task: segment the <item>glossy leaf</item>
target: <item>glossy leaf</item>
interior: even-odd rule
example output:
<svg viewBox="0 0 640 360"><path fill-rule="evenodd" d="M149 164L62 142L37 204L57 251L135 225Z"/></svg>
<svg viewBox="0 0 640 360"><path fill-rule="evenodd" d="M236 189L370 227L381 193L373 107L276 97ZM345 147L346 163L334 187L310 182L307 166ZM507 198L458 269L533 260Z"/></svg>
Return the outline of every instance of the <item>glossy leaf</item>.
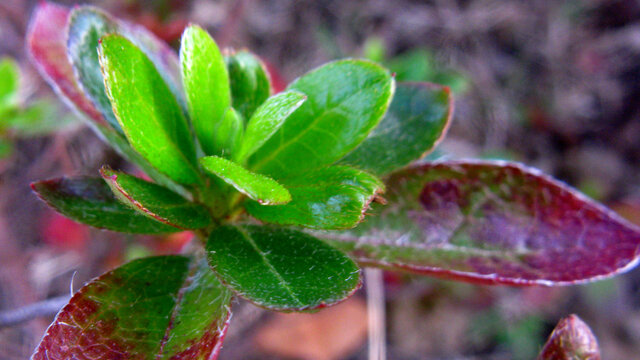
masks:
<svg viewBox="0 0 640 360"><path fill-rule="evenodd" d="M308 97L306 102L299 107L270 139L249 159L249 168L279 179L303 173L307 171L334 163L361 143L382 118L391 100L394 84L391 74L383 68L373 63L362 60L342 60L330 63L312 71L293 82L288 89L300 91Z"/></svg>
<svg viewBox="0 0 640 360"><path fill-rule="evenodd" d="M349 233L326 234L333 244L348 252L361 263L398 269L481 283L500 283L518 285L567 285L609 277L629 269L637 263L640 250L640 233L637 228L563 184L543 175L538 171L515 163L499 162L458 162L430 163L393 174L387 181L387 206L374 206L372 213L363 224Z"/></svg>
<svg viewBox="0 0 640 360"><path fill-rule="evenodd" d="M67 58L67 35L65 31L68 25L69 13L68 8L49 2L40 2L37 6L32 17L27 35L27 48L36 67L40 73L61 97L81 113L98 125L107 126L109 125L91 102L83 93L76 82L71 65Z"/></svg>
<svg viewBox="0 0 640 360"><path fill-rule="evenodd" d="M360 286L359 269L353 261L337 250L312 236L294 230L273 227L248 225L246 226L222 226L212 231L206 246L209 263L224 283L228 285L237 293L258 305L269 309L291 311L309 310L332 305L350 296Z"/></svg>
<svg viewBox="0 0 640 360"><path fill-rule="evenodd" d="M263 205L271 205L284 204L291 201L291 196L287 189L274 180L263 175L250 172L241 166L227 159L215 156L210 156L199 159L201 164L205 170L219 177L245 195Z"/></svg>
<svg viewBox="0 0 640 360"><path fill-rule="evenodd" d="M16 102L19 85L19 68L17 63L12 58L2 58L0 61L0 108L12 105Z"/></svg>
<svg viewBox="0 0 640 360"><path fill-rule="evenodd" d="M159 222L143 215L118 201L102 178L76 177L74 178L62 178L31 183L32 188L42 200L59 212L75 221L99 228L121 232L147 234L156 234L176 232L180 229Z"/></svg>
<svg viewBox="0 0 640 360"><path fill-rule="evenodd" d="M220 149L219 153L226 158L230 158L237 150L241 143L244 132L244 121L239 113L234 108L228 108L214 135L215 143L220 145Z"/></svg>
<svg viewBox="0 0 640 360"><path fill-rule="evenodd" d="M565 318L561 319L553 331L544 347L539 355L538 360L601 360L598 344L596 338L587 324L582 321L578 316L573 314Z"/></svg>
<svg viewBox="0 0 640 360"><path fill-rule="evenodd" d="M27 36L27 48L34 64L40 73L64 101L86 119L96 132L119 153L126 158L139 166L156 181L177 191L181 190L165 176L157 172L146 160L133 150L123 137L112 129L101 114L84 94L75 80L72 67L67 58L67 30L70 11L65 7L49 2L41 2L37 6L31 19ZM162 57L163 63L170 64L177 57L173 52L159 51L157 55ZM146 31L137 30L136 37L142 38ZM145 40L148 44L154 42ZM155 51L163 47L159 46Z"/></svg>
<svg viewBox="0 0 640 360"><path fill-rule="evenodd" d="M296 91L286 91L271 97L264 102L255 112L249 121L238 153L235 157L236 161L242 164L250 156L258 149L277 131L292 112L299 108L306 99L305 95Z"/></svg>
<svg viewBox="0 0 640 360"><path fill-rule="evenodd" d="M180 57L183 83L187 98L187 102L192 123L195 133L205 154L210 155L220 155L222 151L222 145L216 142L215 134L231 103L231 94L228 75L225 63L216 43L206 31L196 25L191 25L184 31L181 42Z"/></svg>
<svg viewBox="0 0 640 360"><path fill-rule="evenodd" d="M265 66L259 58L247 51L240 51L227 54L224 59L227 66L232 96L232 105L243 117L246 120L250 119L254 112L271 94L271 88L269 76Z"/></svg>
<svg viewBox="0 0 640 360"><path fill-rule="evenodd" d="M194 184L200 182L199 173L195 164L195 147L186 120L178 103L152 63L144 53L128 40L118 35L110 35L102 38L99 54L108 95L117 118L133 148L143 156L161 172L182 184Z"/></svg>
<svg viewBox="0 0 640 360"><path fill-rule="evenodd" d="M122 130L113 112L109 99L106 94L104 82L100 67L97 50L99 40L105 35L118 32L118 27L115 21L98 9L88 6L81 6L72 10L69 20L67 47L68 58L74 70L77 81L85 96L88 97L113 129L122 134Z"/></svg>
<svg viewBox="0 0 640 360"><path fill-rule="evenodd" d="M169 359L216 359L226 332L230 315L231 292L222 285L204 261L182 256L162 256L136 260L96 278L79 290L59 313L33 355L32 360L59 359L135 359L146 360Z"/></svg>
<svg viewBox="0 0 640 360"><path fill-rule="evenodd" d="M211 217L206 207L189 201L181 196L162 186L140 179L130 175L103 167L100 172L102 176L118 199L140 213L160 222L182 229L198 229L206 227L211 224Z"/></svg>
<svg viewBox="0 0 640 360"><path fill-rule="evenodd" d="M314 229L347 229L356 226L364 217L370 203L377 194L384 191L384 185L374 176L356 169L344 166L334 166L311 171L300 177L284 180L284 184L291 194L292 200L289 204L270 207L265 207L253 202L246 202L245 207L249 214L262 221L284 225L296 225Z"/></svg>
<svg viewBox="0 0 640 360"><path fill-rule="evenodd" d="M427 83L399 83L390 106L382 121L357 148L340 161L340 163L351 165L363 170L382 176L399 169L430 152L444 136L451 118L453 109L453 102L449 89L438 85Z"/></svg>

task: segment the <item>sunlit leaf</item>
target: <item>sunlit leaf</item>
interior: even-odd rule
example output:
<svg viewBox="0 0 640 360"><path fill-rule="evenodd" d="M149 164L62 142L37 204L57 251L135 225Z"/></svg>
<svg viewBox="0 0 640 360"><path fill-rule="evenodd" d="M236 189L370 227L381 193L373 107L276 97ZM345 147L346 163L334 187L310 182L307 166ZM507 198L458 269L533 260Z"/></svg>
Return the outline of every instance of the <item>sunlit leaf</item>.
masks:
<svg viewBox="0 0 640 360"><path fill-rule="evenodd" d="M181 196L162 186L148 182L130 175L104 167L99 171L118 199L140 213L160 222L182 229L198 229L206 227L211 223L211 217L206 207L189 201Z"/></svg>
<svg viewBox="0 0 640 360"><path fill-rule="evenodd" d="M502 162L466 162L461 161L429 164L404 170L393 175L387 180L386 206L374 206L369 217L360 226L348 233L325 233L334 245L348 252L361 263L483 283L502 283L518 285L568 285L612 276L635 266L640 252L640 233L637 228L561 183L519 164Z"/></svg>
<svg viewBox="0 0 640 360"><path fill-rule="evenodd" d="M374 176L356 169L344 166L334 166L309 172L303 176L289 179L282 181L291 194L292 201L287 204L269 207L265 207L253 202L248 202L244 205L249 214L262 221L284 225L296 225L314 229L347 229L356 226L364 217L370 203L376 195L384 190L384 185Z"/></svg>
<svg viewBox="0 0 640 360"><path fill-rule="evenodd" d="M312 236L293 230L273 227L249 225L245 226L224 226L216 228L210 235L206 248L210 265L225 284L229 285L237 293L258 305L269 309L294 311L307 310L329 306L350 296L360 285L359 270L355 263L339 251Z"/></svg>
<svg viewBox="0 0 640 360"><path fill-rule="evenodd" d="M107 184L100 178L77 177L73 178L62 178L36 182L31 185L41 199L62 214L78 222L99 228L128 233L157 234L176 232L180 229L162 223L143 215L120 202L114 195Z"/></svg>
<svg viewBox="0 0 640 360"><path fill-rule="evenodd" d="M249 121L239 150L237 154L234 158L241 164L267 141L282 125L287 118L294 111L301 106L306 99L305 95L296 91L286 91L273 96L266 100L255 112Z"/></svg>
<svg viewBox="0 0 640 360"><path fill-rule="evenodd" d="M190 115L195 133L206 155L221 155L223 146L215 140L215 135L231 103L231 93L226 65L216 43L206 31L196 25L191 25L184 31L181 43L180 56L182 71L182 76Z"/></svg>
<svg viewBox="0 0 640 360"><path fill-rule="evenodd" d="M206 171L221 178L227 183L233 186L237 190L263 205L269 205L284 204L291 201L291 196L287 189L274 180L266 176L250 172L241 166L227 159L215 156L200 158L200 163Z"/></svg>
<svg viewBox="0 0 640 360"><path fill-rule="evenodd" d="M182 184L195 184L201 181L195 162L195 149L188 125L179 105L153 64L145 54L128 40L118 35L110 35L102 38L99 50L99 54L108 95L117 118L132 146L154 166L161 172Z"/></svg>
<svg viewBox="0 0 640 360"><path fill-rule="evenodd" d="M216 359L225 334L230 316L231 292L222 285L204 261L182 256L162 256L136 260L94 279L77 292L59 313L45 335L33 356L32 360L61 359L135 359L146 360L169 359Z"/></svg>
<svg viewBox="0 0 640 360"><path fill-rule="evenodd" d="M249 160L249 168L280 179L334 163L361 143L382 118L392 98L394 83L390 73L385 69L373 63L362 60L340 60L320 67L310 72L293 82L287 89L299 91L307 96L307 101L291 114L280 128Z"/></svg>

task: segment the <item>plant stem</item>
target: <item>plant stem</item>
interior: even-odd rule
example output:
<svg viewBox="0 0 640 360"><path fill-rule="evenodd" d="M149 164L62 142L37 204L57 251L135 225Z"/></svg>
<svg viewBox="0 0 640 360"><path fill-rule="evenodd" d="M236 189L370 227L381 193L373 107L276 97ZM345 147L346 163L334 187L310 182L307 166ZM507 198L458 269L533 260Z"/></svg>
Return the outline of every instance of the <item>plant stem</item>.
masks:
<svg viewBox="0 0 640 360"><path fill-rule="evenodd" d="M382 270L370 268L364 268L366 287L368 318L368 330L369 342L368 346L369 360L386 360L386 345L385 304L384 285L383 281Z"/></svg>
<svg viewBox="0 0 640 360"><path fill-rule="evenodd" d="M34 318L48 316L56 314L71 298L67 295L56 297L15 309L0 312L0 328L12 326L34 319Z"/></svg>

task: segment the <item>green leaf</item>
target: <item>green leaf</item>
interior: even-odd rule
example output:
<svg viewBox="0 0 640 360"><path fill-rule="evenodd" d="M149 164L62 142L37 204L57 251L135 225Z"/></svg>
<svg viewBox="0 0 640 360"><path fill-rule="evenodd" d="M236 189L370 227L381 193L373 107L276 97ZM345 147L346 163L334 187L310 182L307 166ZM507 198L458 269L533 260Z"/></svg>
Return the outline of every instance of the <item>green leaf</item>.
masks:
<svg viewBox="0 0 640 360"><path fill-rule="evenodd" d="M182 229L197 229L204 228L211 224L211 218L206 207L189 201L168 189L159 185L148 182L130 175L103 167L100 172L102 176L118 199L140 213L158 221Z"/></svg>
<svg viewBox="0 0 640 360"><path fill-rule="evenodd" d="M263 205L271 205L284 204L291 201L291 196L287 189L274 180L263 175L250 172L241 166L227 159L215 156L210 156L199 159L201 164L205 170L219 177L245 195Z"/></svg>
<svg viewBox="0 0 640 360"><path fill-rule="evenodd" d="M5 139L0 138L0 160L6 159L7 158L13 153L14 149L13 144Z"/></svg>
<svg viewBox="0 0 640 360"><path fill-rule="evenodd" d="M284 225L296 225L314 229L343 229L352 228L362 221L370 203L377 194L384 191L384 186L381 181L374 176L356 169L344 166L333 166L309 172L303 176L286 180L284 184L291 194L292 201L284 205L265 207L253 202L246 202L245 207L249 214L262 221Z"/></svg>
<svg viewBox="0 0 640 360"><path fill-rule="evenodd" d="M244 131L244 122L240 114L232 108L228 108L214 135L216 144L220 144L220 154L229 159L234 154L241 143Z"/></svg>
<svg viewBox="0 0 640 360"><path fill-rule="evenodd" d="M225 56L225 62L227 66L231 89L233 107L241 114L245 120L250 119L254 112L271 94L271 90L270 79L266 68L259 58L247 51L238 51Z"/></svg>
<svg viewBox="0 0 640 360"><path fill-rule="evenodd" d="M342 60L327 64L303 76L290 85L288 89L300 91L308 96L307 101L294 112L280 128L249 160L249 168L279 179L303 173L309 170L334 163L361 143L382 118L392 98L394 83L390 73L379 65L363 60Z"/></svg>
<svg viewBox="0 0 640 360"><path fill-rule="evenodd" d="M18 64L12 58L2 58L0 61L0 107L16 105L19 86L19 81L20 72Z"/></svg>
<svg viewBox="0 0 640 360"><path fill-rule="evenodd" d="M191 25L183 33L180 52L180 57L184 87L187 97L187 102L194 131L205 154L210 155L222 155L222 145L216 141L215 135L231 103L231 93L226 65L216 43L206 31L196 25Z"/></svg>
<svg viewBox="0 0 640 360"><path fill-rule="evenodd" d="M118 32L118 27L115 21L105 13L93 7L87 6L81 6L72 10L70 15L67 45L67 53L79 85L83 91L85 96L89 98L111 127L119 133L124 134L113 112L111 104L105 90L104 82L100 67L97 48L99 40L105 35Z"/></svg>
<svg viewBox="0 0 640 360"><path fill-rule="evenodd" d="M296 91L286 91L268 98L255 112L249 121L239 151L235 157L236 161L242 164L274 134L291 114L294 111L301 106L306 99L305 95Z"/></svg>
<svg viewBox="0 0 640 360"><path fill-rule="evenodd" d="M340 163L351 165L366 171L382 176L405 166L429 152L436 146L445 134L452 116L453 104L449 89L438 85L426 83L399 83L388 111L381 122L357 148L340 161Z"/></svg>
<svg viewBox="0 0 640 360"><path fill-rule="evenodd" d="M206 248L210 265L219 276L221 280L239 294L258 305L269 309L289 311L309 310L328 306L345 299L355 292L360 285L359 270L354 262L336 249L313 237L295 230L272 227L246 225L248 226L222 226L212 232L207 243Z"/></svg>
<svg viewBox="0 0 640 360"><path fill-rule="evenodd" d="M20 109L7 120L12 134L21 137L28 137L48 135L55 131L61 130L77 123L77 118L67 114L63 114L57 106L49 100L39 99L29 104L28 108Z"/></svg>
<svg viewBox="0 0 640 360"><path fill-rule="evenodd" d="M136 260L96 278L79 290L59 313L49 328L32 358L36 360L55 359L126 359L152 360L165 359L216 359L231 315L230 309L231 293L216 277L205 261L183 256L160 256Z"/></svg>
<svg viewBox="0 0 640 360"><path fill-rule="evenodd" d="M152 63L142 51L124 37L117 35L109 35L102 38L99 53L107 91L117 118L132 146L157 169L179 183L191 185L201 181L196 161L194 144L186 121L178 103Z"/></svg>
<svg viewBox="0 0 640 360"><path fill-rule="evenodd" d="M32 188L42 200L62 214L75 221L99 228L126 233L157 234L176 232L180 229L159 222L143 215L118 201L107 184L101 178L81 177L61 178L31 183Z"/></svg>

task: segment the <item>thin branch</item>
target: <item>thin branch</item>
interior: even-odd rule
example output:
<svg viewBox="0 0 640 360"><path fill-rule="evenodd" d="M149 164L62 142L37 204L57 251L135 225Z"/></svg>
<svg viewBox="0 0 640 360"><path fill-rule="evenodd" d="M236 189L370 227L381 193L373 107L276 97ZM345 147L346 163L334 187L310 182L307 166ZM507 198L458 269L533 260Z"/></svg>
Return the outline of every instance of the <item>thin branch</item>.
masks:
<svg viewBox="0 0 640 360"><path fill-rule="evenodd" d="M367 305L369 324L368 328L369 340L369 360L386 360L386 342L385 307L385 300L382 270L370 268L364 268L366 285Z"/></svg>
<svg viewBox="0 0 640 360"><path fill-rule="evenodd" d="M35 318L49 316L56 314L70 299L69 295L64 295L28 305L20 308L0 312L0 328L12 326L26 322Z"/></svg>

